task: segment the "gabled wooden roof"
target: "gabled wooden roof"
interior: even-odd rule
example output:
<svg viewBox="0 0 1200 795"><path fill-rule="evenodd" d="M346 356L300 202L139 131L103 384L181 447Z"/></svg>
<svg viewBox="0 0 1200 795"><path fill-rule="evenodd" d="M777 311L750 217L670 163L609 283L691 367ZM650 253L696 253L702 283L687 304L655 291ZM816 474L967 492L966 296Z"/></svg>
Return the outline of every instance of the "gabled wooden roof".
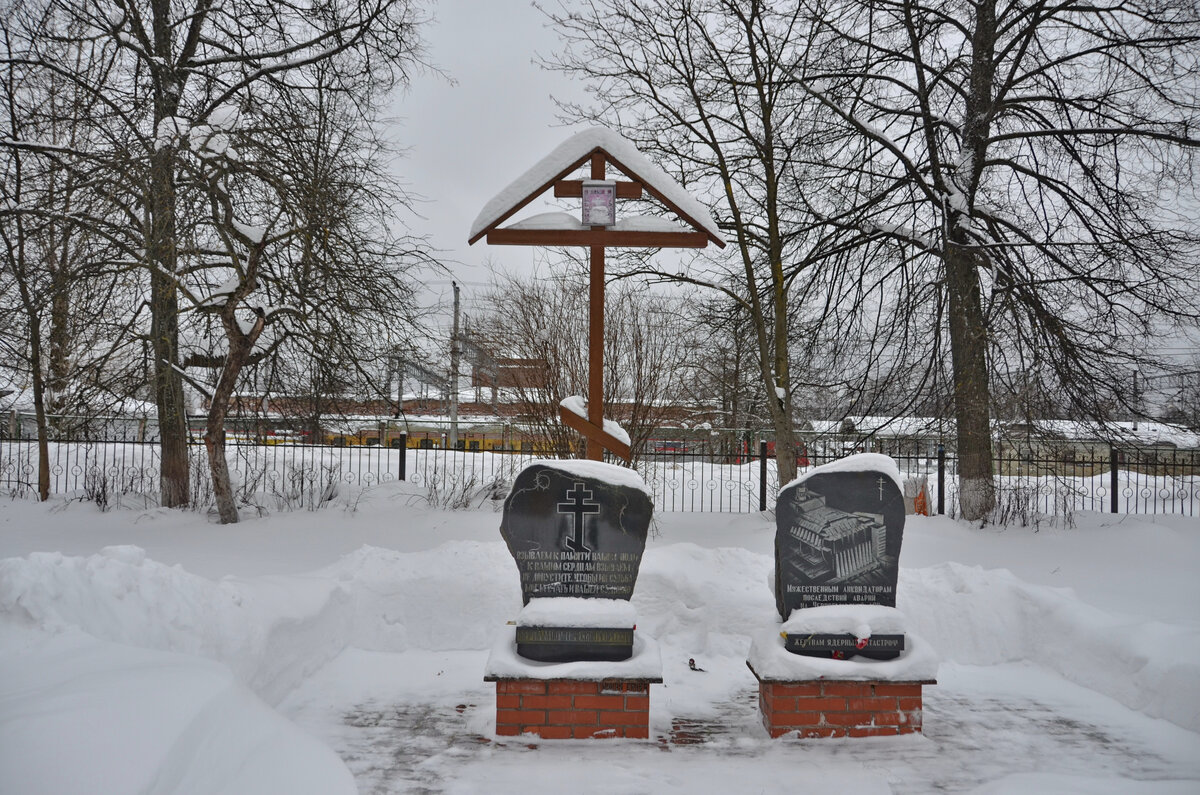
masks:
<svg viewBox="0 0 1200 795"><path fill-rule="evenodd" d="M525 245L585 245L704 248L710 241L723 249L725 243L709 211L662 170L650 162L626 139L605 128L591 128L573 136L528 170L486 204L472 226L468 243L473 244L486 236L489 243ZM643 190L656 198L692 230L670 231L619 221L613 227L594 229L577 225L549 228L540 226L500 228L501 224L587 162L597 153ZM637 194L622 188L621 196L632 196Z"/></svg>

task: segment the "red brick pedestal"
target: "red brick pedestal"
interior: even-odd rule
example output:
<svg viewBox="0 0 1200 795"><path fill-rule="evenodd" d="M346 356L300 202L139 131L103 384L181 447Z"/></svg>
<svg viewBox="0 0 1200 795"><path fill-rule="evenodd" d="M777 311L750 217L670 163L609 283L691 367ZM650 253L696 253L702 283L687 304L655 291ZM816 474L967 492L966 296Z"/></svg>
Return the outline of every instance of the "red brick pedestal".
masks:
<svg viewBox="0 0 1200 795"><path fill-rule="evenodd" d="M922 732L922 687L937 683L933 680L911 681L854 681L840 680L766 681L759 678L760 709L764 726L772 738L795 732L800 737L852 737L889 736Z"/></svg>
<svg viewBox="0 0 1200 795"><path fill-rule="evenodd" d="M496 684L496 735L511 736L530 733L545 739L598 738L621 737L647 739L649 735L649 685L662 679L606 679L600 680L485 677Z"/></svg>

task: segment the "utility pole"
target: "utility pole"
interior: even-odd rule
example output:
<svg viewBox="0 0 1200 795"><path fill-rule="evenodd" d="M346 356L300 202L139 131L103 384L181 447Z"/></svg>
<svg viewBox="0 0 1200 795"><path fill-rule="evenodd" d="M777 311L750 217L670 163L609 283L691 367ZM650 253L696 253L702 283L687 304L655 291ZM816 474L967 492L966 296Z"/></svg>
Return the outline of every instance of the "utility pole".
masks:
<svg viewBox="0 0 1200 795"><path fill-rule="evenodd" d="M454 296L453 311L453 324L451 340L451 369L449 389L449 403L450 425L448 448L452 450L457 448L458 440L458 394L460 355L460 291L456 282L452 282Z"/></svg>
<svg viewBox="0 0 1200 795"><path fill-rule="evenodd" d="M1138 379L1140 371L1136 368L1133 373L1133 396L1134 408L1132 430L1138 431L1138 416L1141 410L1141 396L1140 396Z"/></svg>

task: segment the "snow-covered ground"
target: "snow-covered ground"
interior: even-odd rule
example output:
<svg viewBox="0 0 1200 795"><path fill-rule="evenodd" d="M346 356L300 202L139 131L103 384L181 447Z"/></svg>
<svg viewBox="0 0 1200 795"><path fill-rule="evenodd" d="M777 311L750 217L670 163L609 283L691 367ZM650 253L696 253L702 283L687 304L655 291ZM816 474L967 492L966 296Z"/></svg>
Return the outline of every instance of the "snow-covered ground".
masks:
<svg viewBox="0 0 1200 795"><path fill-rule="evenodd" d="M1097 793L1200 793L1200 519L1080 513L1073 528L981 528L939 517L909 519L900 563L899 608L942 658L937 687L926 688L924 736L843 740L769 740L758 719L754 678L745 665L751 635L777 620L771 589L772 520L756 514L659 513L633 598L640 632L655 636L662 650L665 684L652 687L651 741L555 741L493 737L494 692L481 678L490 647L521 607L517 571L498 533L500 515L490 508L456 513L430 509L409 483L386 483L367 492L356 508L276 514L222 527L200 514L162 510L98 512L90 503L0 503L0 793L287 793L388 792L772 792L818 788L860 792Z"/></svg>

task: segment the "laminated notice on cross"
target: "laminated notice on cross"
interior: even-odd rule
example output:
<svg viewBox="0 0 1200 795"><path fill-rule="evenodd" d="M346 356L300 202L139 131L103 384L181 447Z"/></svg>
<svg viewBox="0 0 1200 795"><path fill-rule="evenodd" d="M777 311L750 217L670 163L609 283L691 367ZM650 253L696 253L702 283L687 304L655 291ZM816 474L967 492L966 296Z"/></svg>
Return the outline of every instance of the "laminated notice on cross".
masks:
<svg viewBox="0 0 1200 795"><path fill-rule="evenodd" d="M584 226L612 226L615 222L615 211L616 185L615 181L585 180L582 185L582 222Z"/></svg>

